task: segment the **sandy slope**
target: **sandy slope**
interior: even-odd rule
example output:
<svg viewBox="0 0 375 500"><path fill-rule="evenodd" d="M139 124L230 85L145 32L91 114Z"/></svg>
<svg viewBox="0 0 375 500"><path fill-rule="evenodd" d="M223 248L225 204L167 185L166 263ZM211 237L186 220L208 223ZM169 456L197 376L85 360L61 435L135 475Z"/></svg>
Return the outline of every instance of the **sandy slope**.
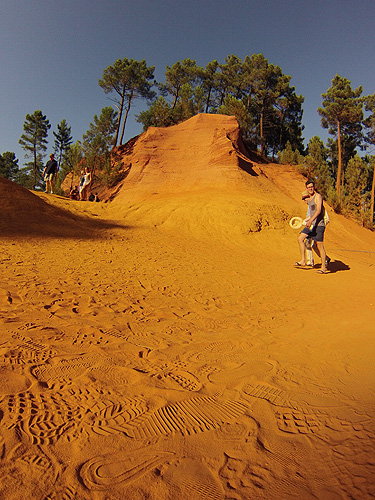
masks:
<svg viewBox="0 0 375 500"><path fill-rule="evenodd" d="M1 218L0 225L0 499L191 499L196 500L247 499L370 499L375 497L373 440L375 436L374 413L374 289L375 235L332 213L325 244L332 261L330 274L322 276L311 270L293 268L297 256L296 233L287 225L291 215L303 215L306 207L298 200L304 181L291 166L259 165L246 161L235 122L230 117L200 116L168 130L152 129L138 140L129 159L133 168L112 203L80 203L45 194L35 194L0 179Z"/></svg>

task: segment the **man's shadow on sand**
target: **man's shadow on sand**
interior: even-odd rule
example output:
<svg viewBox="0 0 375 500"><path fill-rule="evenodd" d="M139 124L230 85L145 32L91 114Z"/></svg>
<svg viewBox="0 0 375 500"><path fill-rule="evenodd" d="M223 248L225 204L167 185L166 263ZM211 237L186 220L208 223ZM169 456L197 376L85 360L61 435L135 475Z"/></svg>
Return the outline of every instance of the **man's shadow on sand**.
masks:
<svg viewBox="0 0 375 500"><path fill-rule="evenodd" d="M328 266L328 269L329 273L335 273L341 271L346 271L350 270L350 266L339 260L332 260Z"/></svg>
<svg viewBox="0 0 375 500"><path fill-rule="evenodd" d="M328 269L328 273L326 274L331 274L336 273L342 271L346 271L350 270L350 266L339 260L331 260L331 261L327 268ZM296 269L305 270L309 270L313 269L318 270L321 268L321 264L316 264L312 267L305 267L301 266L301 267L296 266Z"/></svg>

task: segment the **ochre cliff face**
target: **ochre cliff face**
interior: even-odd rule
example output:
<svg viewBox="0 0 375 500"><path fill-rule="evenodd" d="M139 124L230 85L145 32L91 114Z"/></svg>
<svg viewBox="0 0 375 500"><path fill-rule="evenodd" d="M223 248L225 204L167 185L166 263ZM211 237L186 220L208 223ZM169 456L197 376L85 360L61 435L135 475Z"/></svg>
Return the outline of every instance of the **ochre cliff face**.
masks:
<svg viewBox="0 0 375 500"><path fill-rule="evenodd" d="M140 199L151 196L172 193L176 194L200 191L207 189L226 189L240 186L244 182L244 172L240 165L246 163L248 168L252 169L252 162L244 155L245 151L239 136L239 128L234 116L200 114L178 125L166 128L157 128L151 127L138 138L131 155L127 157L127 162L132 165L123 187L126 192L121 195L131 199Z"/></svg>

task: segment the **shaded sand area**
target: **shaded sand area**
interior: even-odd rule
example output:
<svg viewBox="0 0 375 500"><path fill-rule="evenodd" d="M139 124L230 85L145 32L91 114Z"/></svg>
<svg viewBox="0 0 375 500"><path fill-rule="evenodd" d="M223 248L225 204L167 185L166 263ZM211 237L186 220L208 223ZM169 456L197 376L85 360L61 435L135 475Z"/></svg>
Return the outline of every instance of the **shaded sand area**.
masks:
<svg viewBox="0 0 375 500"><path fill-rule="evenodd" d="M375 498L374 472L375 346L373 322L375 303L375 235L329 210L331 220L326 233L326 248L332 260L329 275L318 275L315 269L295 269L292 264L298 258L297 233L287 225L292 215L304 216L305 206L299 199L305 180L291 167L256 163L247 157L233 117L203 115L169 129L152 129L141 135L123 161L131 164L131 171L107 203L75 202L51 195L33 193L0 178L0 499L128 500L369 499Z"/></svg>

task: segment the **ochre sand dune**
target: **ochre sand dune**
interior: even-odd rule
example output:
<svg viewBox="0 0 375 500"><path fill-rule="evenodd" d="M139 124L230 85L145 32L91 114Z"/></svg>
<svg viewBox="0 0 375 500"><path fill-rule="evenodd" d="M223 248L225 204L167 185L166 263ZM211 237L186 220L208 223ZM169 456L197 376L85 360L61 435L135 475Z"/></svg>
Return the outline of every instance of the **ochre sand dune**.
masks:
<svg viewBox="0 0 375 500"><path fill-rule="evenodd" d="M0 499L191 500L374 499L374 423L375 369L374 365L375 235L329 210L331 221L326 232L326 248L332 260L329 275L318 275L316 269L294 269L293 264L298 257L297 234L287 223L292 215L304 216L305 206L299 199L305 183L294 167L255 163L247 159L234 118L202 115L169 129L151 129L140 137L124 160L132 168L110 203L73 202L57 196L33 193L0 178Z"/></svg>

